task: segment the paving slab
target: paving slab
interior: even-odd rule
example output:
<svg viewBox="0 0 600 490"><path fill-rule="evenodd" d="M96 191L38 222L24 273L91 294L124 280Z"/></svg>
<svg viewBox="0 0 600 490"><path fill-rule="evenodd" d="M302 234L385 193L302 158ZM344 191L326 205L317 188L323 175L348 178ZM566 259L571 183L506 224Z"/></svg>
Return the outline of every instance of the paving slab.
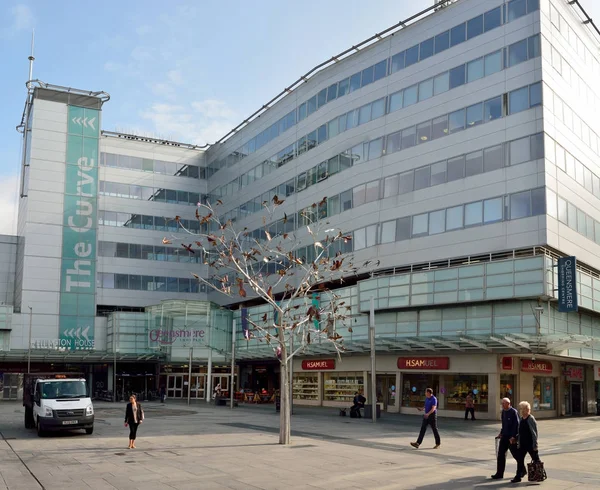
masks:
<svg viewBox="0 0 600 490"><path fill-rule="evenodd" d="M336 409L295 407L292 419L293 445L285 447L277 444L279 417L272 406L241 405L233 410L200 403L189 406L182 403L143 403L147 418L138 433L137 449L127 450L127 430L123 426L124 403L95 403L97 425L92 436L75 432L39 438L35 432L22 427L22 407L15 403L0 403L0 490L53 490L218 489L408 489L425 490L478 488L495 489L516 487L509 482L517 466L509 457L505 480L495 481L488 478L495 470L494 436L498 433L499 423L492 421L465 422L457 419L440 419L442 446L437 450L432 449L434 442L430 432L418 451L408 445L418 434L420 417L385 413L377 422L339 417ZM600 489L600 417L539 420L540 453L550 478L542 485L546 489ZM519 486L530 488L531 484L524 482Z"/></svg>

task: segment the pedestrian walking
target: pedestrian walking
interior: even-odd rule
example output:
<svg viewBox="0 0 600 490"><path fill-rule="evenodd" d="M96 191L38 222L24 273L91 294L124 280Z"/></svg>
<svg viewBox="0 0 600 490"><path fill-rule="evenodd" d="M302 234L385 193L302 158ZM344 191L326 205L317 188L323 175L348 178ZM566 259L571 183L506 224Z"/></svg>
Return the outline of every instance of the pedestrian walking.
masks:
<svg viewBox="0 0 600 490"><path fill-rule="evenodd" d="M160 389L160 397L161 403L164 403L166 398L166 390L164 385L162 385Z"/></svg>
<svg viewBox="0 0 600 490"><path fill-rule="evenodd" d="M474 413L475 406L474 402L473 393L471 392L467 395L465 405L465 420L468 420L468 415L470 412L471 416L471 420L475 420L475 411Z"/></svg>
<svg viewBox="0 0 600 490"><path fill-rule="evenodd" d="M497 468L496 473L491 476L492 479L503 479L506 463L506 451L510 451L514 459L518 461L517 444L519 429L519 416L515 408L511 407L511 402L509 398L502 398L502 425L500 433L497 437L500 441L498 445L497 464Z"/></svg>
<svg viewBox="0 0 600 490"><path fill-rule="evenodd" d="M521 482L522 478L528 473L525 467L525 459L528 453L531 457L533 462L540 462L538 451L538 434L537 423L534 417L531 413L531 405L526 401L521 401L518 406L521 417L519 425L517 461L517 469L516 476L510 481L513 483Z"/></svg>
<svg viewBox="0 0 600 490"><path fill-rule="evenodd" d="M136 448L135 443L137 432L138 426L143 422L144 418L144 413L141 404L138 403L135 396L131 395L129 399L129 402L126 407L125 418L125 427L129 427L130 431L129 440L129 449L133 449Z"/></svg>
<svg viewBox="0 0 600 490"><path fill-rule="evenodd" d="M420 411L424 411L423 419L420 432L416 442L411 442L410 445L417 449L420 447L426 432L427 426L431 426L434 435L435 441L434 449L439 449L441 442L437 424L437 399L433 394L433 390L430 388L426 388L426 398L424 406L417 409Z"/></svg>

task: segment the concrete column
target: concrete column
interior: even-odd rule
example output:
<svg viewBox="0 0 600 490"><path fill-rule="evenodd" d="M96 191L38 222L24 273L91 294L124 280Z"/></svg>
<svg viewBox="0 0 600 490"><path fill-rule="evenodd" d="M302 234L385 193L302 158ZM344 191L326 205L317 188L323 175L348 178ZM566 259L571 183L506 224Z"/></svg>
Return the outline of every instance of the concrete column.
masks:
<svg viewBox="0 0 600 490"><path fill-rule="evenodd" d="M584 383L584 414L592 415L596 414L595 384L594 377L594 370L593 366L585 366L584 375L585 382Z"/></svg>
<svg viewBox="0 0 600 490"><path fill-rule="evenodd" d="M438 407L441 411L446 409L446 393L445 395L446 389L446 378L444 375L440 375L439 378L439 388L438 393L434 393L438 400Z"/></svg>
<svg viewBox="0 0 600 490"><path fill-rule="evenodd" d="M488 373L488 412L487 417L491 420L501 420L501 412L500 389L500 375L497 373Z"/></svg>

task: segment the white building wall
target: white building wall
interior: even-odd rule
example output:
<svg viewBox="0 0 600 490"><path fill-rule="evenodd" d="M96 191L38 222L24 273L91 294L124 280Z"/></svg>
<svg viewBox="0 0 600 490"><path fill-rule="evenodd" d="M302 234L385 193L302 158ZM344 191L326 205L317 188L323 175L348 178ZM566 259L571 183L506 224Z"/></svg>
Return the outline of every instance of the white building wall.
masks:
<svg viewBox="0 0 600 490"><path fill-rule="evenodd" d="M14 303L14 297L15 277L17 250L17 236L0 235L0 304L13 305Z"/></svg>
<svg viewBox="0 0 600 490"><path fill-rule="evenodd" d="M226 212L353 146L530 84L542 80L542 61L538 57L397 111L342 133L303 154L232 196L222 198ZM223 185L265 160L306 134L341 114L535 34L540 31L540 13L533 12L406 68L329 103L232 167L221 170L211 177L209 190ZM509 116L355 166L291 196L277 209L276 218L299 211L315 202L360 184L521 137L543 131L543 108L538 107ZM545 182L544 161L539 160L372 202L328 218L332 227L350 231L375 223L543 186ZM225 156L259 133L299 104L329 85L503 3L498 1L463 0L320 72L219 147L208 151L208 161ZM357 261L375 256L381 261L380 268L464 255L546 244L546 219L542 216L484 226L372 247L356 253ZM239 221L238 227L261 228L263 213L257 213ZM305 234L301 229L297 234L301 240Z"/></svg>

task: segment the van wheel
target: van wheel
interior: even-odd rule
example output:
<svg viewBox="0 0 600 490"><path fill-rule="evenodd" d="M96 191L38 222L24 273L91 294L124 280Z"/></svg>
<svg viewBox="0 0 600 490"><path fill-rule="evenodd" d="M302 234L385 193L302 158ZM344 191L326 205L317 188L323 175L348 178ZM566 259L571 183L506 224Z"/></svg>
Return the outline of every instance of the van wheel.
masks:
<svg viewBox="0 0 600 490"><path fill-rule="evenodd" d="M86 428L85 431L87 435L92 435L94 430L94 428L92 427L90 428Z"/></svg>
<svg viewBox="0 0 600 490"><path fill-rule="evenodd" d="M45 431L43 430L38 417L36 425L38 437L44 437L45 435Z"/></svg>

